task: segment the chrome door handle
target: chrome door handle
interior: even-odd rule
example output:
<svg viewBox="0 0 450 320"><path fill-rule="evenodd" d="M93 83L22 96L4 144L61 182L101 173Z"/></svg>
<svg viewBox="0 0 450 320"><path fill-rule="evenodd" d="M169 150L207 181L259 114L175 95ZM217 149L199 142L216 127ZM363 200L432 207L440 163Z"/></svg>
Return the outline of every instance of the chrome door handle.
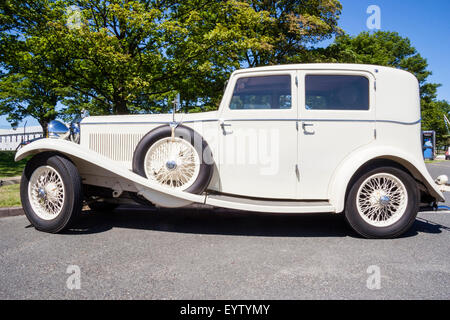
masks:
<svg viewBox="0 0 450 320"><path fill-rule="evenodd" d="M315 130L307 130L307 127L311 127L315 125L311 123L308 123L302 122L302 127L304 134L311 135L315 134Z"/></svg>
<svg viewBox="0 0 450 320"><path fill-rule="evenodd" d="M225 127L226 128L227 127L231 127L231 124L229 124L225 123L222 119L220 122L220 126L222 129L224 135L232 133L232 131L226 131Z"/></svg>

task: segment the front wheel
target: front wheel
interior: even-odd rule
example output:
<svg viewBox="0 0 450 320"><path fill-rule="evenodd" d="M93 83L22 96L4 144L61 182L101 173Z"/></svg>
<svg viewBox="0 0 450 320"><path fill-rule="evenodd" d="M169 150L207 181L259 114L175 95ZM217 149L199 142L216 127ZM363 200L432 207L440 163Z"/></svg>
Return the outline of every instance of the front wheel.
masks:
<svg viewBox="0 0 450 320"><path fill-rule="evenodd" d="M81 212L82 204L82 190L81 179L77 169L73 163L64 157L50 153L43 153L35 156L28 161L21 178L20 193L23 208L26 216L32 225L38 230L51 233L56 233L62 230L72 223Z"/></svg>
<svg viewBox="0 0 450 320"><path fill-rule="evenodd" d="M347 196L345 214L346 220L355 231L364 237L369 238L394 238L399 236L408 230L414 222L419 209L418 200L418 193L416 184L414 180L409 174L398 168L394 167L382 167L373 169L360 176L352 186Z"/></svg>

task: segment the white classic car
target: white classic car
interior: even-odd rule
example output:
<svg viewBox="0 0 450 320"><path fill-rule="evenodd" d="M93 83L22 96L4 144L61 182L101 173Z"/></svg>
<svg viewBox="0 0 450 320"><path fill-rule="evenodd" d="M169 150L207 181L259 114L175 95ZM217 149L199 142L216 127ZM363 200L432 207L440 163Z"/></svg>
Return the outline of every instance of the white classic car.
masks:
<svg viewBox="0 0 450 320"><path fill-rule="evenodd" d="M366 238L391 238L401 235L412 225L421 206L430 205L444 200L443 194L426 169L422 155L419 86L417 79L408 72L380 66L344 64L305 64L264 67L235 71L230 78L218 111L190 114L164 114L86 117L75 129L58 139L40 139L24 146L16 153L16 161L33 154L22 175L21 200L27 217L37 229L48 232L57 232L68 226L80 212L84 200L95 210L107 209L127 200L163 207L181 207L194 203L258 212L294 213L343 212L351 227Z"/></svg>

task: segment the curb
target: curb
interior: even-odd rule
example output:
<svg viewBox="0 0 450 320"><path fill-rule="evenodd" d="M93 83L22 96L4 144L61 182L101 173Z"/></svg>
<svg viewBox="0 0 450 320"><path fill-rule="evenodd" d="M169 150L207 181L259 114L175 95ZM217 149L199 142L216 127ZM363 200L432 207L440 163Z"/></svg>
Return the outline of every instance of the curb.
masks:
<svg viewBox="0 0 450 320"><path fill-rule="evenodd" d="M0 208L0 218L4 217L8 217L15 216L24 215L24 212L22 207L10 207L8 208Z"/></svg>
<svg viewBox="0 0 450 320"><path fill-rule="evenodd" d="M0 187L8 185L19 184L20 184L21 177L20 176L18 177L12 177L4 178L1 180L0 181Z"/></svg>

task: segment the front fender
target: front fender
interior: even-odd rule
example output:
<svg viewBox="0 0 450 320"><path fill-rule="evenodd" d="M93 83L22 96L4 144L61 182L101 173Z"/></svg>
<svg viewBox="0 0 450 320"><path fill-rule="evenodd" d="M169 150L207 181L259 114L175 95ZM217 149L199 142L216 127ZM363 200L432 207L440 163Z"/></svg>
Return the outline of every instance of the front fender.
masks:
<svg viewBox="0 0 450 320"><path fill-rule="evenodd" d="M199 203L205 203L205 195L197 195L178 190L174 190L157 184L115 163L110 159L94 151L82 147L78 144L66 140L56 139L40 139L25 146L18 150L15 156L15 161L18 161L27 156L44 152L51 151L66 155L70 158L77 158L109 171L115 175L130 181L134 183L140 194L155 204L166 207L180 207L194 202Z"/></svg>
<svg viewBox="0 0 450 320"><path fill-rule="evenodd" d="M422 158L418 158L395 148L387 146L368 146L354 153L343 161L337 168L329 186L328 193L331 204L336 208L337 212L343 212L345 205L345 200L347 188L349 183L356 171L369 161L376 159L387 159L392 160L402 165L410 171L416 179L420 180L427 188L428 192L439 201L445 201L444 197L438 186L433 180L428 171Z"/></svg>

